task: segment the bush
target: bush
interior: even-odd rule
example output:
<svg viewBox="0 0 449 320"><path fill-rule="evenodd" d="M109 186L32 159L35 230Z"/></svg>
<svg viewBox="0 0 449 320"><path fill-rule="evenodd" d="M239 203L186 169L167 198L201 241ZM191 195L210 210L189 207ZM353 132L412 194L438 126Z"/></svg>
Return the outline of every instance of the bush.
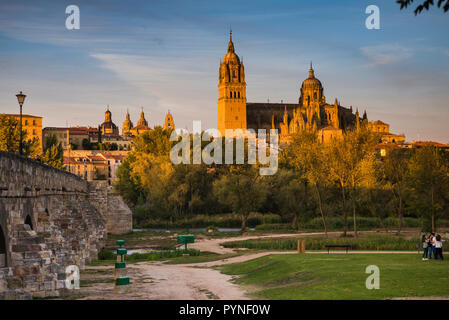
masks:
<svg viewBox="0 0 449 320"><path fill-rule="evenodd" d="M103 248L98 253L98 260L112 260L116 259L116 254L114 254L114 252L110 250L107 250Z"/></svg>
<svg viewBox="0 0 449 320"><path fill-rule="evenodd" d="M357 217L357 227L360 229L364 229L383 228L378 218L374 217ZM344 226L344 222L343 217L330 217L326 219L328 230L343 230ZM321 217L317 217L308 221L305 225L305 229L320 230L323 228L322 220ZM406 217L403 220L403 227L408 228L417 228L421 226L421 222L418 218ZM394 217L389 217L383 220L384 225L389 228L397 228L399 223L398 218ZM353 218L348 216L348 227L352 230L353 222Z"/></svg>
<svg viewBox="0 0 449 320"><path fill-rule="evenodd" d="M142 224L135 226L138 228L180 228L178 229L187 228L205 228L212 225L216 227L229 228L240 228L242 223L241 216L237 214L221 214L219 215L197 215L193 217L175 221L172 224L160 219L146 220ZM281 216L274 214L267 214L253 213L249 215L247 222L247 226L253 228L257 225L279 223L281 222Z"/></svg>
<svg viewBox="0 0 449 320"><path fill-rule="evenodd" d="M353 250L401 250L412 251L417 249L416 246L420 239L406 239L401 237L385 236L371 236L373 237L361 238L283 238L248 240L225 243L223 247L232 248L245 248L252 249L275 250L297 250L297 244L298 240L305 240L307 250L325 250L327 245L339 245L346 244L351 245Z"/></svg>
<svg viewBox="0 0 449 320"><path fill-rule="evenodd" d="M273 224L267 223L266 224L262 224L255 227L255 230L260 231L284 231L293 230L290 224L281 224L277 223Z"/></svg>
<svg viewBox="0 0 449 320"><path fill-rule="evenodd" d="M141 253L133 253L125 256L125 261L146 261L163 260L165 259L179 257L186 253L192 256L198 256L202 253L198 250L192 249L188 249L187 252L183 250L164 250L155 252ZM115 251L103 249L98 253L98 260L116 260L117 255L116 255Z"/></svg>

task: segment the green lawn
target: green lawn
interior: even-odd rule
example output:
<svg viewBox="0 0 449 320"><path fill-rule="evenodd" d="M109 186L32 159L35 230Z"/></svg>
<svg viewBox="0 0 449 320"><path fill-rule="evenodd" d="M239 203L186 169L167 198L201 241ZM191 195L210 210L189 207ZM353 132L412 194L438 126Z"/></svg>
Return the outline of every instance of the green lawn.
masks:
<svg viewBox="0 0 449 320"><path fill-rule="evenodd" d="M422 261L420 256L415 254L309 254L303 255L294 254L290 255L271 255L241 263L220 267L223 273L242 276L235 281L248 287L253 298L272 299L386 299L394 297L435 296L449 295L449 261ZM365 268L370 265L377 265L380 270L380 289L367 290L365 286L366 278L370 275L365 273Z"/></svg>

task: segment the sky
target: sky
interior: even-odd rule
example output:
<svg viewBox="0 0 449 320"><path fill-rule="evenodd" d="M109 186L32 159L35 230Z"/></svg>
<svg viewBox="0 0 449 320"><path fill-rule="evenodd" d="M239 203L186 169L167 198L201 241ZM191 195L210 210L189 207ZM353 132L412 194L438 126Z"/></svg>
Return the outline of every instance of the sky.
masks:
<svg viewBox="0 0 449 320"><path fill-rule="evenodd" d="M191 129L193 120L202 120L203 129L216 127L219 59L225 55L231 26L236 53L244 60L248 102L297 102L302 81L307 78L309 65L312 60L316 76L323 83L326 100L332 104L336 97L343 106L366 110L369 120L381 120L390 124L390 132L406 134L406 141L427 140L449 143L449 14L435 7L415 17L412 8L401 10L394 0L338 0L291 1L245 0L208 1L170 0L155 1L75 0L6 1L0 0L0 113L18 113L16 95L20 90L27 94L23 113L43 116L43 126L97 126L103 122L106 105L110 107L113 121L121 128L127 110L136 125L142 106L150 126L161 125L168 110L172 113L177 127ZM66 8L76 4L80 10L80 30L66 30ZM376 4L380 10L380 30L367 29L365 8Z"/></svg>

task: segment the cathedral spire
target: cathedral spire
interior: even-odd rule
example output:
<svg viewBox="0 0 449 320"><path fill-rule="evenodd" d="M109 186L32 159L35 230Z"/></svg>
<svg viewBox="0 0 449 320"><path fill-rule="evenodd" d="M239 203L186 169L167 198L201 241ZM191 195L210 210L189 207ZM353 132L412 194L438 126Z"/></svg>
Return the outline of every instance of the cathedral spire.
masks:
<svg viewBox="0 0 449 320"><path fill-rule="evenodd" d="M310 63L309 74L309 78L314 78L314 71L312 65L312 60Z"/></svg>
<svg viewBox="0 0 449 320"><path fill-rule="evenodd" d="M228 45L228 52L232 52L233 53L235 51L234 46L232 39L232 29L230 29L230 37Z"/></svg>

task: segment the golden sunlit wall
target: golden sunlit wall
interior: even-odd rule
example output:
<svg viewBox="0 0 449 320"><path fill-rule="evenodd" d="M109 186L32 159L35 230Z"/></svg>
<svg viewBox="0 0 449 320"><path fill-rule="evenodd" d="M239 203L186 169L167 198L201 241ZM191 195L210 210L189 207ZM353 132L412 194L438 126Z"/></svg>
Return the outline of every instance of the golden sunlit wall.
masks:
<svg viewBox="0 0 449 320"><path fill-rule="evenodd" d="M40 149L42 153L42 117L30 115L22 115L22 129L27 132L27 140L31 140L35 137L39 139ZM14 116L19 122L20 118L20 115L11 115Z"/></svg>

